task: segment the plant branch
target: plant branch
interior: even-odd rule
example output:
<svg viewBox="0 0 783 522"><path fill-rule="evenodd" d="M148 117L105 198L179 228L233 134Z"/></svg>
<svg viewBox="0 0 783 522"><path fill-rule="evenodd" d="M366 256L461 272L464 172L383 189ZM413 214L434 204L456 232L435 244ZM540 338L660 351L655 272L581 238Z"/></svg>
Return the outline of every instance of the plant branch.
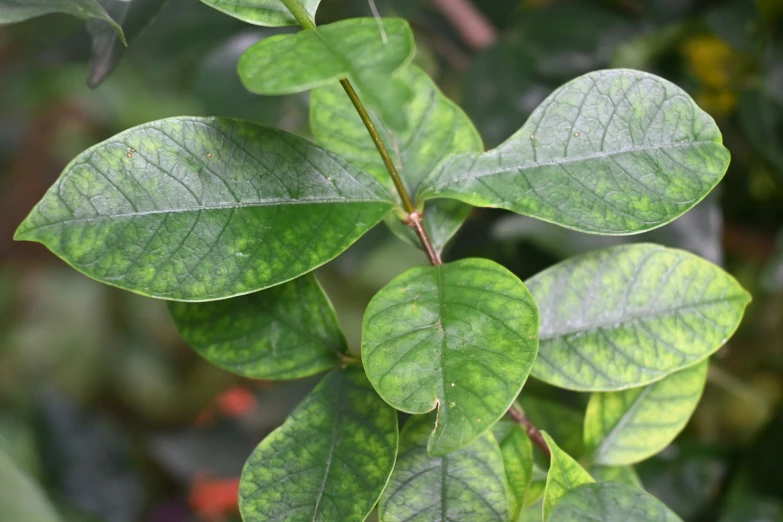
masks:
<svg viewBox="0 0 783 522"><path fill-rule="evenodd" d="M549 458L552 456L549 448L539 429L529 420L522 409L514 403L510 407L507 412L525 431L533 443L537 445L542 452Z"/></svg>
<svg viewBox="0 0 783 522"><path fill-rule="evenodd" d="M431 0L432 4L448 19L460 35L464 42L473 50L479 50L489 47L498 40L498 31L490 21L468 0Z"/></svg>

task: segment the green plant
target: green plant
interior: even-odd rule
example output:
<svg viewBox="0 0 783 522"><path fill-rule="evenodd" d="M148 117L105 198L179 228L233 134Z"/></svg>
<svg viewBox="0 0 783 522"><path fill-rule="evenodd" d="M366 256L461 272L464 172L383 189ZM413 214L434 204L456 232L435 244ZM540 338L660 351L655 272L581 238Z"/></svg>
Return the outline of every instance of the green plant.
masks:
<svg viewBox="0 0 783 522"><path fill-rule="evenodd" d="M573 80L551 94L516 134L488 153L469 119L413 63L413 35L403 19L352 19L317 28L312 20L319 1L277 0L203 1L242 20L261 25L301 24L303 31L266 38L249 49L240 61L239 74L249 91L269 95L311 90L311 126L318 146L283 131L227 118L171 118L132 128L80 154L17 230L16 239L41 242L76 269L101 282L170 302L170 312L183 338L204 357L227 370L252 378L291 379L331 370L281 427L264 440L248 459L239 491L244 520L364 520L377 503L381 520L517 520L535 510L547 520L678 520L677 516L641 489L631 466L663 449L683 428L699 400L706 378L707 360L736 329L750 297L730 275L692 254L648 244L620 246L576 256L524 282L498 264L481 258L442 263L440 253L474 206L502 208L582 232L610 235L638 233L664 225L691 209L718 184L730 161L716 124L679 87L652 75L632 70L598 71ZM432 262L395 278L373 298L364 315L361 359L349 351L329 302L311 272L337 256L382 219L401 239L418 242ZM556 387L591 393L582 434L556 420L538 422L521 391L529 374ZM412 414L399 434L396 410ZM546 473L536 451L551 458Z"/></svg>

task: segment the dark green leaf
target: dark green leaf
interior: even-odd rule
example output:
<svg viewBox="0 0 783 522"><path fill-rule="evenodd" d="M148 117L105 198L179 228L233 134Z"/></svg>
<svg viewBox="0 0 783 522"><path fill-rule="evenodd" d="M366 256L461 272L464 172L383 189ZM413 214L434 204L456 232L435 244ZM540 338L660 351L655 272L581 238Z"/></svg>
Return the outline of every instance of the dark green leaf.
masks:
<svg viewBox="0 0 783 522"><path fill-rule="evenodd" d="M331 521L362 522L373 508L385 487L394 466L398 443L397 413L382 401L372 389L360 366L355 365L343 370L335 370L328 374L294 411L282 426L270 434L256 449L246 463L241 477L239 493L240 511L245 522L258 522L276 520L299 521Z"/></svg>
<svg viewBox="0 0 783 522"><path fill-rule="evenodd" d="M560 448L567 453L577 458L581 457L584 452L583 434L584 416L580 412L556 402L539 398L522 392L517 399L517 403L521 406L525 414L534 425L550 434L553 439L557 440Z"/></svg>
<svg viewBox="0 0 783 522"><path fill-rule="evenodd" d="M105 21L115 30L122 42L126 44L122 29L109 15L97 0L0 0L0 25L19 22L36 17L54 13L65 13L83 19L97 18Z"/></svg>
<svg viewBox="0 0 783 522"><path fill-rule="evenodd" d="M683 522L680 518L654 497L635 487L611 482L584 485L569 492L561 498L548 520L550 522L591 522L595 521L608 522L646 521L653 522Z"/></svg>
<svg viewBox="0 0 783 522"><path fill-rule="evenodd" d="M533 277L528 283L541 311L540 351L532 372L534 376L556 386L583 391L613 391L645 385L701 361L721 347L737 328L750 297L734 278L715 265L686 252L649 244L639 244L615 247L571 258Z"/></svg>
<svg viewBox="0 0 783 522"><path fill-rule="evenodd" d="M524 506L528 488L533 478L533 468L534 464L532 444L527 434L516 422L501 420L493 427L493 433L499 445L503 461L508 489L509 512L512 522L518 519Z"/></svg>
<svg viewBox="0 0 783 522"><path fill-rule="evenodd" d="M3 520L18 522L59 522L60 518L49 502L40 486L36 483L9 458L4 452L0 449L0 510Z"/></svg>
<svg viewBox="0 0 783 522"><path fill-rule="evenodd" d="M392 18L382 19L383 32L374 18L355 18L322 26L315 30L304 30L292 35L282 35L264 39L250 48L240 59L238 69L242 81L249 90L258 94L277 95L304 91L328 84L347 77L353 82L364 103L379 109L384 122L395 130L404 130L406 125L402 107L410 94L404 84L392 77L392 73L410 61L415 50L412 32L406 20Z"/></svg>
<svg viewBox="0 0 783 522"><path fill-rule="evenodd" d="M297 22L281 0L200 0L204 3L222 12L241 20L255 25L275 27L297 25ZM316 12L321 0L299 0L311 19L315 18Z"/></svg>
<svg viewBox="0 0 783 522"><path fill-rule="evenodd" d="M220 367L246 377L264 379L287 379L305 377L333 367L339 362L338 354L346 351L346 344L329 301L313 275L309 274L293 281L259 292L226 300L207 303L191 303L169 302L169 309L179 332L188 344L206 359Z"/></svg>
<svg viewBox="0 0 783 522"><path fill-rule="evenodd" d="M730 153L721 145L721 135L712 118L698 108L690 97L678 87L656 76L632 70L611 70L591 73L566 84L545 100L521 129L498 148L482 155L460 154L445 161L421 184L419 199L450 197L476 206L499 207L584 232L614 235L636 233L655 228L671 221L703 199L721 179L728 165Z"/></svg>
<svg viewBox="0 0 783 522"><path fill-rule="evenodd" d="M376 180L342 159L288 133L236 120L216 118L173 118L142 125L122 133L78 155L18 229L15 239L39 241L80 271L100 281L152 297L186 301L204 301L249 293L290 280L331 260L383 218L392 205L391 197Z"/></svg>
<svg viewBox="0 0 783 522"><path fill-rule="evenodd" d="M691 367L673 373L661 380L643 387L614 392L594 393L591 397L586 411L584 432L586 445L596 463L606 465L626 465L636 463L657 453L666 447L686 425L698 403L706 382L708 361L704 360Z"/></svg>
<svg viewBox="0 0 783 522"><path fill-rule="evenodd" d="M415 194L421 182L435 167L439 161L451 154L461 152L481 152L483 148L480 137L469 119L460 108L445 97L426 73L412 64L403 70L398 77L414 95L405 106L404 115L409 124L404 132L395 132L384 125L377 115L373 119L386 147L392 155L396 166L409 192ZM310 118L313 134L320 145L334 152L373 175L391 191L394 187L385 166L356 110L340 85L332 84L313 90L310 102L311 111ZM436 249L440 252L466 218L470 207L454 200L441 199L428 202L425 211L425 226ZM395 231L402 231L417 246L418 240L409 227L403 226L396 217L392 217Z"/></svg>
<svg viewBox="0 0 783 522"><path fill-rule="evenodd" d="M389 404L402 411L421 414L438 408L438 421L427 446L431 455L442 455L463 447L489 428L505 413L525 382L537 350L538 313L535 304L523 283L509 271L492 261L481 259L466 259L443 265L413 268L392 281L373 298L365 313L363 324L362 354L368 376L374 387Z"/></svg>
<svg viewBox="0 0 783 522"><path fill-rule="evenodd" d="M434 520L442 521L479 522L506 522L508 518L505 477L501 453L496 440L489 431L460 450L441 457L429 457L427 449L435 415L411 418L404 426L400 439L399 456L388 485L381 498L379 508L380 522L430 522Z"/></svg>
<svg viewBox="0 0 783 522"><path fill-rule="evenodd" d="M554 441L546 432L542 432L551 453L550 467L547 476L543 507L543 519L547 520L555 507L566 493L581 485L593 483L594 480L586 470L568 454L559 448Z"/></svg>

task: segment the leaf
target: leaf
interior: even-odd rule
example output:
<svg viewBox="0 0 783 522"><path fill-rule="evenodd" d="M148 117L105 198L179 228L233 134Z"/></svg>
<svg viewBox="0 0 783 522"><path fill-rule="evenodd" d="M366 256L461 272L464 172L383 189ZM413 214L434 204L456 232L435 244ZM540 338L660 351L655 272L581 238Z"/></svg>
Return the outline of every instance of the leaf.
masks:
<svg viewBox="0 0 783 522"><path fill-rule="evenodd" d="M644 460L665 448L685 426L696 408L706 383L708 361L704 360L691 367L673 373L661 380L644 387L627 389L622 391L592 394L587 407L584 430L585 442L597 464L610 465L628 465Z"/></svg>
<svg viewBox="0 0 783 522"><path fill-rule="evenodd" d="M503 461L508 489L509 510L512 522L517 520L523 510L528 489L533 477L533 451L532 444L527 434L516 422L501 420L493 428L493 433L499 445Z"/></svg>
<svg viewBox="0 0 783 522"><path fill-rule="evenodd" d="M4 451L0 450L0 503L4 520L18 522L59 522L60 518L49 502L40 486L18 467Z"/></svg>
<svg viewBox="0 0 783 522"><path fill-rule="evenodd" d="M551 453L550 467L547 476L543 507L543 519L547 520L555 507L566 493L581 485L593 483L594 480L586 470L568 454L561 450L550 436L546 432L542 432Z"/></svg>
<svg viewBox="0 0 783 522"><path fill-rule="evenodd" d="M721 179L728 165L729 153L721 144L720 132L711 117L699 109L688 95L677 86L650 74L628 70L597 71L573 80L554 92L538 107L520 130L496 149L483 154L461 154L444 161L420 186L418 198L424 200L439 197L453 198L477 206L502 208L584 232L612 235L637 233L655 228L675 219L703 199Z"/></svg>
<svg viewBox="0 0 783 522"><path fill-rule="evenodd" d="M545 492L547 476L547 472L534 463L532 480L529 485L526 493L523 506L524 510L521 519L524 519L524 512L528 510L531 506L534 506L540 503L543 504L543 497ZM537 510L540 521L542 511L542 507L540 505Z"/></svg>
<svg viewBox="0 0 783 522"><path fill-rule="evenodd" d="M313 275L309 274L292 281L263 291L231 299L205 303L191 303L169 302L169 310L179 332L188 344L207 360L220 367L245 377L263 379L288 379L305 377L336 366L339 361L338 355L347 351L346 343L330 303Z"/></svg>
<svg viewBox="0 0 783 522"><path fill-rule="evenodd" d="M549 522L590 522L598 520L605 522L624 522L632 520L656 522L683 522L680 518L654 497L635 487L611 482L582 485L563 496L550 515Z"/></svg>
<svg viewBox="0 0 783 522"><path fill-rule="evenodd" d="M483 146L480 137L470 120L459 107L444 96L425 72L412 64L402 70L397 78L412 92L412 99L404 106L404 117L410 123L404 132L396 132L385 126L377 114L373 114L373 121L390 153L408 191L415 195L421 182L435 167L439 161L451 154L461 152L482 152ZM394 190L390 177L376 148L356 110L340 85L332 84L313 90L310 100L310 120L313 133L319 144L373 175L390 190ZM440 199L429 202L425 210L425 225L435 248L440 252L465 219L470 210L469 206L453 200ZM404 236L418 246L418 240L409 227L403 226L394 215L391 222L396 225L391 229L396 232L404 231Z"/></svg>
<svg viewBox="0 0 783 522"><path fill-rule="evenodd" d="M412 32L406 20L394 18L382 18L383 34L375 18L355 18L322 26L315 30L303 30L293 35L281 35L265 39L250 47L240 59L238 67L239 75L247 89L257 94L278 95L304 91L328 84L347 77L354 83L364 103L379 110L385 123L395 130L404 130L406 125L402 107L411 95L403 84L392 77L392 73L411 61L415 50Z"/></svg>
<svg viewBox="0 0 783 522"><path fill-rule="evenodd" d="M362 354L368 378L382 397L396 409L417 415L438 409L437 425L427 445L430 455L443 455L465 446L489 428L504 414L524 384L536 354L538 319L536 306L523 283L502 266L486 259L465 259L439 266L415 267L393 280L372 299L365 312L362 331Z"/></svg>
<svg viewBox="0 0 783 522"><path fill-rule="evenodd" d="M338 157L288 133L237 120L218 118L172 118L134 127L78 155L18 229L15 239L41 242L75 268L96 280L144 295L172 300L199 301L230 297L260 290L302 275L332 259L383 218L392 205L391 197L373 178Z"/></svg>
<svg viewBox="0 0 783 522"><path fill-rule="evenodd" d="M689 253L650 244L619 246L571 258L533 277L528 283L541 311L540 351L531 375L555 386L582 391L615 391L644 385L661 379L671 373L695 364L715 352L736 330L750 296L731 276L718 267Z"/></svg>
<svg viewBox="0 0 783 522"><path fill-rule="evenodd" d="M609 466L599 465L590 467L589 472L597 482L615 482L633 486L644 490L641 480L632 466Z"/></svg>
<svg viewBox="0 0 783 522"><path fill-rule="evenodd" d="M240 511L245 522L258 522L270 520L305 521L320 520L363 521L373 508L385 487L394 466L398 443L397 415L395 411L383 402L371 388L360 366L355 365L343 370L335 370L329 373L292 413L283 425L265 438L249 458L242 473L239 490Z"/></svg>
<svg viewBox="0 0 783 522"><path fill-rule="evenodd" d="M388 485L380 500L379 507L380 522L429 522L435 520L469 522L506 522L508 518L505 477L501 452L491 432L487 432L462 449L441 457L429 457L427 447L434 415L409 418L401 433L398 459Z"/></svg>
<svg viewBox="0 0 783 522"><path fill-rule="evenodd" d="M124 54L125 47L117 44L120 40L111 24L102 19L94 18L87 21L86 27L91 39L92 55L90 63L90 75L88 79L88 85L92 88L97 87L115 68ZM132 43L144 29L148 26L163 7L167 0L102 0L102 4L113 20L120 24L126 39L128 43Z"/></svg>
<svg viewBox="0 0 783 522"><path fill-rule="evenodd" d="M105 21L114 29L122 42L126 43L122 29L109 15L97 0L0 0L0 25L24 21L32 18L55 13L65 13L83 19L97 18Z"/></svg>
<svg viewBox="0 0 783 522"><path fill-rule="evenodd" d="M584 452L583 433L584 417L582 413L559 403L523 393L518 396L516 401L521 407L527 417L536 427L549 433L552 438L558 441L559 447L565 452L578 458L582 456Z"/></svg>
<svg viewBox="0 0 783 522"><path fill-rule="evenodd" d="M248 23L263 26L275 27L297 25L296 21L287 8L281 0L200 0L205 4L229 15ZM299 0L310 18L314 20L316 12L321 0Z"/></svg>

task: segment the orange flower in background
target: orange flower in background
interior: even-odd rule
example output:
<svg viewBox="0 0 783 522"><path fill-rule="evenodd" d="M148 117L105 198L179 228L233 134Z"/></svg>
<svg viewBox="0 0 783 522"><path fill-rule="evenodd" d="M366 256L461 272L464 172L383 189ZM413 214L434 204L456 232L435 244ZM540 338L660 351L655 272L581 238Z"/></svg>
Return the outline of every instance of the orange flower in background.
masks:
<svg viewBox="0 0 783 522"><path fill-rule="evenodd" d="M238 513L238 496L239 478L217 479L212 479L197 475L191 487L188 501L191 511L202 520L212 522L220 522Z"/></svg>

